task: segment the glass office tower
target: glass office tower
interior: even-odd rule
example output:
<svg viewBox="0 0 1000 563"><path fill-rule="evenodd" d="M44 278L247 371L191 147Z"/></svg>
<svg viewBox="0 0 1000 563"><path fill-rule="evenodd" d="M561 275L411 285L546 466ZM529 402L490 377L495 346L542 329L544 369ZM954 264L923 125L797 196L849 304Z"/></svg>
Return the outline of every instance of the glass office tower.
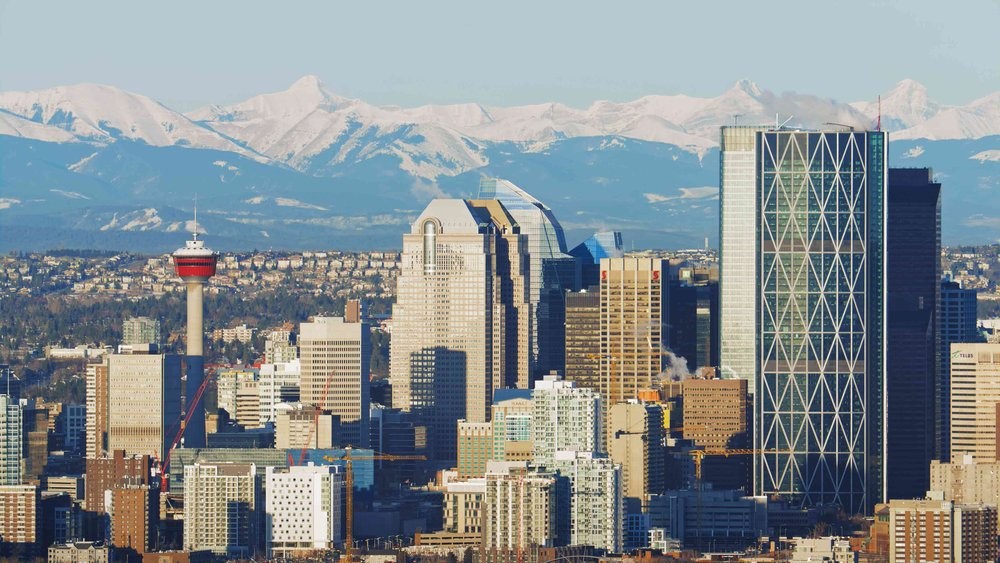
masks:
<svg viewBox="0 0 1000 563"><path fill-rule="evenodd" d="M510 181L497 178L483 178L480 183L479 198L499 200L520 228L520 232L527 237L530 267L529 299L532 311L531 328L531 370L533 379L553 371L565 372L564 355L565 291L579 289L576 260L567 253L564 231L549 207ZM530 381L518 381L518 387L529 388Z"/></svg>
<svg viewBox="0 0 1000 563"><path fill-rule="evenodd" d="M755 236L756 379L755 416L755 492L759 495L777 494L803 506L838 505L851 514L868 513L883 499L884 373L884 254L885 134L881 132L769 130L755 133L755 228L744 235Z"/></svg>

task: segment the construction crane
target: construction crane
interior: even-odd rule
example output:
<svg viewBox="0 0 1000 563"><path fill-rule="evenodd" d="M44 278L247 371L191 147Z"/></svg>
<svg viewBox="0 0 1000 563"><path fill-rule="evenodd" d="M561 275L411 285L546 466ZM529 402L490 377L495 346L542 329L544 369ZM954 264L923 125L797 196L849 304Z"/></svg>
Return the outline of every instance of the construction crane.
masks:
<svg viewBox="0 0 1000 563"><path fill-rule="evenodd" d="M695 475L696 499L697 503L696 510L698 528L700 533L702 525L702 493L703 489L702 476L702 464L704 457L710 456L719 457L729 457L749 455L757 455L785 453L792 453L775 450L748 449L742 448L712 448L710 449L693 449L688 452L691 456L694 463Z"/></svg>
<svg viewBox="0 0 1000 563"><path fill-rule="evenodd" d="M345 467L346 510L345 519L345 563L353 563L352 555L353 551L353 470L352 460L402 461L425 461L426 457L422 455L398 455L375 452L369 455L352 456L352 446L346 446L344 457L323 456L324 460L332 463L342 461L346 462Z"/></svg>
<svg viewBox="0 0 1000 563"><path fill-rule="evenodd" d="M168 483L168 468L172 452L176 447L180 441L193 415L196 411L196 407L200 401L205 391L212 380L215 373L214 371L210 371L197 390L190 403L185 405L186 414L180 422L179 430L175 435L170 446L165 454L162 466L160 489L162 494L166 494Z"/></svg>

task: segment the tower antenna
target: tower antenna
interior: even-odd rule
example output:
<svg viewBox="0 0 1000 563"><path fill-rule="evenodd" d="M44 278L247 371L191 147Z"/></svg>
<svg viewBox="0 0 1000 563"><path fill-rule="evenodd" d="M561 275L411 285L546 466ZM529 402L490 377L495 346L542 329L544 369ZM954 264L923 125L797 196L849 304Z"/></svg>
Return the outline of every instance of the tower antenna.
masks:
<svg viewBox="0 0 1000 563"><path fill-rule="evenodd" d="M878 98L878 110L876 127L876 131L881 131L881 95L879 95Z"/></svg>
<svg viewBox="0 0 1000 563"><path fill-rule="evenodd" d="M194 226L193 239L197 241L198 233L197 207L197 194L195 194L194 201Z"/></svg>

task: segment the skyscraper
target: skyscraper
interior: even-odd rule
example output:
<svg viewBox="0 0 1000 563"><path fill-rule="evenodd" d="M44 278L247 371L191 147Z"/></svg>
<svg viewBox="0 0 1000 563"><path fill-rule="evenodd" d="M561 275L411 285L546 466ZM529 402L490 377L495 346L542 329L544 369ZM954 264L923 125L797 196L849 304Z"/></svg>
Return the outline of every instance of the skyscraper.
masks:
<svg viewBox="0 0 1000 563"><path fill-rule="evenodd" d="M532 421L533 445L533 462L541 466L551 467L558 451L578 451L601 452L605 450L605 438L602 425L602 403L600 395L592 389L576 387L574 383L561 380L557 375L548 375L537 382L532 395L533 411Z"/></svg>
<svg viewBox="0 0 1000 563"><path fill-rule="evenodd" d="M720 279L719 296L720 318L720 366L724 378L748 379L751 393L755 392L756 361L757 299L755 289L757 285L757 161L757 133L767 129L759 126L722 127L720 145Z"/></svg>
<svg viewBox="0 0 1000 563"><path fill-rule="evenodd" d="M565 376L568 381L576 382L579 386L594 389L600 389L601 317L601 303L599 287L593 286L586 290L566 293L565 348Z"/></svg>
<svg viewBox="0 0 1000 563"><path fill-rule="evenodd" d="M886 495L889 499L919 498L928 489L930 460L938 458L935 452L936 391L938 363L937 314L941 272L940 245L940 183L934 183L931 169L889 169L887 188L886 239Z"/></svg>
<svg viewBox="0 0 1000 563"><path fill-rule="evenodd" d="M936 390L937 410L935 418L936 424L936 451L941 460L946 461L950 460L951 396L951 345L957 343L971 343L982 342L977 327L977 294L975 289L964 289L958 283L948 280L942 280L940 290L939 321L939 337L940 345L938 354L939 362Z"/></svg>
<svg viewBox="0 0 1000 563"><path fill-rule="evenodd" d="M654 380L663 371L665 360L663 349L665 301L667 264L662 260L643 258L601 259L600 290L601 307L600 318L600 388L605 410L614 404L636 398L640 390L650 388Z"/></svg>
<svg viewBox="0 0 1000 563"><path fill-rule="evenodd" d="M126 355L112 355L107 358L107 416L106 423L107 447L109 451L122 449L128 454L148 454L163 459L172 441L171 428L176 428L181 416L181 369L179 356L168 354L132 354Z"/></svg>
<svg viewBox="0 0 1000 563"><path fill-rule="evenodd" d="M884 333L884 252L885 134L881 132L770 130L725 127L722 131L722 373L750 380L755 390L755 446L754 479L756 495L779 494L803 506L838 505L850 513L867 513L883 497Z"/></svg>
<svg viewBox="0 0 1000 563"><path fill-rule="evenodd" d="M956 343L951 346L951 377L950 460L961 461L965 455L970 455L975 462L991 462L1000 460L998 444L998 423L1000 419L1000 344L986 343Z"/></svg>
<svg viewBox="0 0 1000 563"><path fill-rule="evenodd" d="M499 200L515 222L519 225L521 234L527 238L529 261L528 299L531 307L531 350L532 378L535 379L553 370L563 372L563 325L565 317L565 291L579 289L579 280L577 276L576 259L568 254L563 229L549 207L510 181L497 178L483 178L480 183L479 198ZM519 387L528 388L527 382L519 382Z"/></svg>
<svg viewBox="0 0 1000 563"><path fill-rule="evenodd" d="M22 408L18 401L5 394L0 394L0 485L19 485L23 482L21 473L23 451L22 428Z"/></svg>
<svg viewBox="0 0 1000 563"><path fill-rule="evenodd" d="M553 466L561 476L569 481L569 514L558 514L558 518L569 520L569 537L562 539L569 545L590 545L610 553L622 552L624 514L622 468L611 459L597 455L592 452L572 451L561 451L556 453Z"/></svg>
<svg viewBox="0 0 1000 563"><path fill-rule="evenodd" d="M85 437L86 457L90 459L99 457L108 451L107 442L108 398L108 361L97 364L88 364L86 374L86 424Z"/></svg>
<svg viewBox="0 0 1000 563"><path fill-rule="evenodd" d="M347 322L341 317L314 317L312 322L301 323L299 338L301 373L300 399L303 403L317 406L339 417L344 444L367 448L369 437L369 394L371 345L370 326L362 322Z"/></svg>
<svg viewBox="0 0 1000 563"><path fill-rule="evenodd" d="M531 466L526 462L490 462L487 467L485 501L483 505L483 547L489 550L496 550L509 556L533 546L542 547L553 547L556 541L556 479L553 472Z"/></svg>
<svg viewBox="0 0 1000 563"><path fill-rule="evenodd" d="M401 271L397 283L397 300L393 307L393 339L390 369L393 407L413 412L429 426L428 436L434 458L455 460L456 421L487 422L494 389L528 384L529 378L530 323L527 239L501 203L494 200L439 199L432 201L414 223L409 234L404 235Z"/></svg>

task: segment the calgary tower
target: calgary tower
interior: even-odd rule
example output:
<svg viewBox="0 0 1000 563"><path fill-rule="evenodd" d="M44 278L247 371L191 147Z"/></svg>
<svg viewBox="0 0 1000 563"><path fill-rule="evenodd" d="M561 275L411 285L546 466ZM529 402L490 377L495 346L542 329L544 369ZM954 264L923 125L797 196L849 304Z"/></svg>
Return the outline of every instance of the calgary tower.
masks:
<svg viewBox="0 0 1000 563"><path fill-rule="evenodd" d="M203 338L203 292L205 284L216 272L218 254L205 246L204 241L198 239L197 212L195 208L194 232L183 248L176 250L172 256L177 275L186 283L187 309L186 389L186 395L188 403L196 395L204 379ZM205 427L205 416L203 402L196 405L188 405L187 409L195 408L195 413L188 413L190 421L185 430L185 444L189 447L205 447L206 438Z"/></svg>

